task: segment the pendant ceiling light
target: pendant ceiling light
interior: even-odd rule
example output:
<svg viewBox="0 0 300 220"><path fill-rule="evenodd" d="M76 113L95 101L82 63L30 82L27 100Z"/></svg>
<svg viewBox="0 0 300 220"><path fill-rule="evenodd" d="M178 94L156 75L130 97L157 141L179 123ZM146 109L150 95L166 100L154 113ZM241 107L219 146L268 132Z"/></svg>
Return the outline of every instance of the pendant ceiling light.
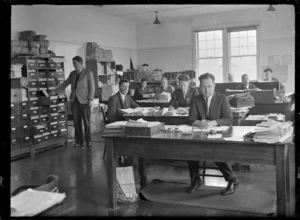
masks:
<svg viewBox="0 0 300 220"><path fill-rule="evenodd" d="M270 5L266 11L267 12L276 12L276 8L275 10L274 6Z"/></svg>
<svg viewBox="0 0 300 220"><path fill-rule="evenodd" d="M155 11L156 15L156 16L155 20L153 24L161 24L159 20L158 19L157 15L158 11Z"/></svg>

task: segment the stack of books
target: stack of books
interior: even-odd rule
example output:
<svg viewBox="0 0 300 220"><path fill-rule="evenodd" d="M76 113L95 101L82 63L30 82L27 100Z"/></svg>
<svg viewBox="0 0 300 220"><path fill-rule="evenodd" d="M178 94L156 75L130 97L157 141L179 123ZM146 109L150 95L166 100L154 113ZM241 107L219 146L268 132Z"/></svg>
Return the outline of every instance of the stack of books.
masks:
<svg viewBox="0 0 300 220"><path fill-rule="evenodd" d="M109 97L113 95L119 91L118 84L114 84L110 85L103 85L102 90L102 100L106 101L110 98Z"/></svg>
<svg viewBox="0 0 300 220"><path fill-rule="evenodd" d="M125 127L127 123L127 121L117 121L106 125L104 131L104 135L111 136L125 136Z"/></svg>

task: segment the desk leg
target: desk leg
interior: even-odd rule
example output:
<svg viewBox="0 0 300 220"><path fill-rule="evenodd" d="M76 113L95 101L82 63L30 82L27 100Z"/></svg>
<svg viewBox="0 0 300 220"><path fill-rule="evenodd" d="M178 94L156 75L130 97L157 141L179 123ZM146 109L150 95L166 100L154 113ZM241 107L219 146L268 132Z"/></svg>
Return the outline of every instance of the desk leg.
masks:
<svg viewBox="0 0 300 220"><path fill-rule="evenodd" d="M109 208L115 209L117 207L116 196L116 173L115 158L113 154L113 142L111 138L105 138L105 144L107 159L106 165L107 173L108 194L109 206Z"/></svg>
<svg viewBox="0 0 300 220"><path fill-rule="evenodd" d="M283 146L276 146L275 148L276 168L276 189L277 209L277 216L286 216L287 214L287 192L286 194L287 188L287 172L286 174L287 168L286 169L287 159L287 148L286 144L283 148Z"/></svg>
<svg viewBox="0 0 300 220"><path fill-rule="evenodd" d="M147 187L146 186L147 182L146 175L146 171L145 158L138 158L138 165L139 173L141 177L141 188Z"/></svg>

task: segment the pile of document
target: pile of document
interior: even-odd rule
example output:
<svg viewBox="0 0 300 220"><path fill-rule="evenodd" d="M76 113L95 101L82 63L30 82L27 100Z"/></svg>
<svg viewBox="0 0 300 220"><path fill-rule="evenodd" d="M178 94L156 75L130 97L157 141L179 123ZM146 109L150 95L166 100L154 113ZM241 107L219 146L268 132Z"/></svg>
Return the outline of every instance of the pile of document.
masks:
<svg viewBox="0 0 300 220"><path fill-rule="evenodd" d="M264 121L259 124L258 123L254 133L253 139L255 142L272 143L283 142L291 136L293 135L293 129L292 122L288 121L289 122L280 122L273 120L267 120L269 121Z"/></svg>
<svg viewBox="0 0 300 220"><path fill-rule="evenodd" d="M104 131L104 135L110 135L115 136L113 135L120 136L125 136L125 127L127 123L127 121L117 121L106 125Z"/></svg>
<svg viewBox="0 0 300 220"><path fill-rule="evenodd" d="M159 94L158 97L159 101L169 102L171 99L171 94L166 92L163 92Z"/></svg>
<svg viewBox="0 0 300 220"><path fill-rule="evenodd" d="M21 69L23 65L21 64L14 64L12 65L11 66L11 78L20 78L22 77L22 73Z"/></svg>
<svg viewBox="0 0 300 220"><path fill-rule="evenodd" d="M102 99L103 101L107 101L109 98L109 97L113 95L119 91L118 84L113 84L111 85L103 85L102 90Z"/></svg>

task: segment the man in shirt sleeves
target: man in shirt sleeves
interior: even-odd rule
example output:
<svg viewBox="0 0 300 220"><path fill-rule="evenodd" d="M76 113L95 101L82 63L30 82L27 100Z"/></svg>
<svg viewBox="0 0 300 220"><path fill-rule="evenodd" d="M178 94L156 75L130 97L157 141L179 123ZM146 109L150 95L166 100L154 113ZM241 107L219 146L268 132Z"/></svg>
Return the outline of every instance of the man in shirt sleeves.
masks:
<svg viewBox="0 0 300 220"><path fill-rule="evenodd" d="M217 126L231 126L233 122L232 114L230 108L229 102L225 95L214 92L215 86L215 79L213 75L209 73L205 73L199 77L201 94L195 97L193 101L189 112L188 123L192 124L200 128L209 128ZM214 162L218 167L222 173L225 179L229 183L226 189L221 191L221 195L226 195L234 193L238 185L238 181L235 176L233 172L231 164L228 162ZM197 190L202 185L199 173L199 161L188 161L189 172L191 180L191 185L187 188L187 192L191 193Z"/></svg>
<svg viewBox="0 0 300 220"><path fill-rule="evenodd" d="M111 123L116 121L120 121L125 120L123 116L123 113L119 110L121 109L134 108L139 107L139 105L133 101L131 97L128 94L129 88L129 84L130 84L128 80L120 80L119 85L119 92L118 92L110 97L108 101L108 107L107 114L108 122Z"/></svg>

